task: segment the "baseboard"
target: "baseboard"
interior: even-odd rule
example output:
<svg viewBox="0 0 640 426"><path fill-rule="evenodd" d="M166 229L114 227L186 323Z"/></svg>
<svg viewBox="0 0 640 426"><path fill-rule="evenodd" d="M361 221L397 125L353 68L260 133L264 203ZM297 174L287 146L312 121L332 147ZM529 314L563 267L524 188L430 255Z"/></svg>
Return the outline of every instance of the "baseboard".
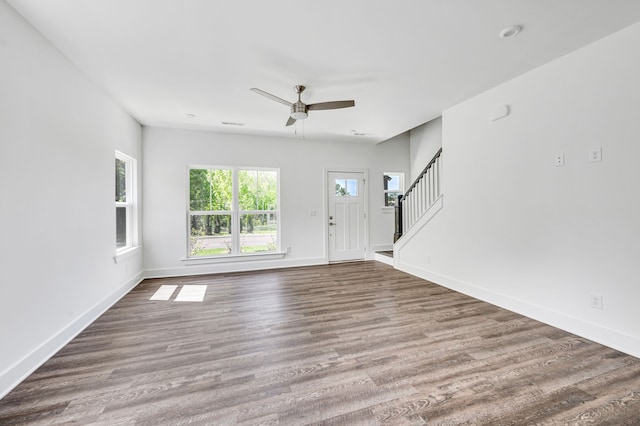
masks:
<svg viewBox="0 0 640 426"><path fill-rule="evenodd" d="M633 356L640 359L640 340L636 337L590 322L559 312L483 288L401 262L397 261L395 267L402 271L450 289L536 320Z"/></svg>
<svg viewBox="0 0 640 426"><path fill-rule="evenodd" d="M144 278L164 278L222 273L253 271L295 267L324 265L328 264L328 259L323 257L321 258L308 258L288 260L239 262L196 265L187 265L179 267L167 268L158 268L145 270Z"/></svg>
<svg viewBox="0 0 640 426"><path fill-rule="evenodd" d="M391 266L394 266L394 261L393 257L391 257L377 253L375 253L374 256L374 260L380 262L387 264Z"/></svg>
<svg viewBox="0 0 640 426"><path fill-rule="evenodd" d="M141 271L111 294L95 305L82 315L76 319L70 324L30 353L3 372L0 376L0 399L2 398L74 338L144 279L144 273Z"/></svg>

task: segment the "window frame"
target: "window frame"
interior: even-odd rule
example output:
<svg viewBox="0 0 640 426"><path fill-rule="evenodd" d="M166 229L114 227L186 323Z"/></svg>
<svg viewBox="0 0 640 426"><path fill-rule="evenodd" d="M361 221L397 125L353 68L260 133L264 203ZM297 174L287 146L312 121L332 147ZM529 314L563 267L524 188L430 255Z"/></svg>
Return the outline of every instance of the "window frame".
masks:
<svg viewBox="0 0 640 426"><path fill-rule="evenodd" d="M138 246L137 217L137 164L136 159L117 150L115 152L115 159L124 162L125 166L125 192L126 202L115 201L116 215L116 239L115 250L116 256L122 255ZM117 217L117 212L118 208L125 208L125 245L118 248L117 236L118 232Z"/></svg>
<svg viewBox="0 0 640 426"><path fill-rule="evenodd" d="M235 166L195 165L187 165L186 180L186 203L187 207L186 218L186 260L227 259L241 257L264 256L271 256L275 254L281 254L281 224L280 191L280 168L267 167ZM230 210L195 211L191 211L191 171L199 169L208 170L231 170L232 197ZM195 215L203 216L208 215L231 215L230 223L231 241L231 252L199 256L191 254L191 218ZM239 171L267 171L276 173L276 210L241 210L239 196ZM255 253L242 251L240 228L240 221L243 214L275 214L277 218L276 239L275 250Z"/></svg>
<svg viewBox="0 0 640 426"><path fill-rule="evenodd" d="M400 195L404 194L404 172L383 172L383 179L387 176L399 176L399 186L398 190L390 190L384 188L384 183L383 181L382 202L382 207L385 209L393 209L396 205L387 205L387 194L392 193L397 193Z"/></svg>

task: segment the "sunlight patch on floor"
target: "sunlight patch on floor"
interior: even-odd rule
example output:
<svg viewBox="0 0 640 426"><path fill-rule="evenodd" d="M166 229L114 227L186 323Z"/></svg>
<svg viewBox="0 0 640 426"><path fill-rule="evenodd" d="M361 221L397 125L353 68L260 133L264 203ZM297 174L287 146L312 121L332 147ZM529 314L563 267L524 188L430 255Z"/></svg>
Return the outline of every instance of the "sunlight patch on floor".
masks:
<svg viewBox="0 0 640 426"><path fill-rule="evenodd" d="M202 302L204 299L207 287L206 285L183 285L180 291L176 297L174 301L191 302Z"/></svg>
<svg viewBox="0 0 640 426"><path fill-rule="evenodd" d="M206 285L183 285L174 300L180 302L203 302L206 293L207 287ZM151 296L149 300L154 301L166 301L170 300L178 287L178 285L161 285L159 289Z"/></svg>
<svg viewBox="0 0 640 426"><path fill-rule="evenodd" d="M177 287L177 285L162 285L151 297L149 300L161 300L165 301L170 299Z"/></svg>

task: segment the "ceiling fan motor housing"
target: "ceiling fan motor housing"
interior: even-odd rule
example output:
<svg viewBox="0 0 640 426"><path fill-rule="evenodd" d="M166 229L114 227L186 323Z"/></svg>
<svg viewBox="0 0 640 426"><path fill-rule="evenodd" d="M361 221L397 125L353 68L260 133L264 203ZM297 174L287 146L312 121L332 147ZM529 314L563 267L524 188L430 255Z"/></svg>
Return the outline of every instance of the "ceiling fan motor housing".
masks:
<svg viewBox="0 0 640 426"><path fill-rule="evenodd" d="M301 101L297 101L299 102L294 103L291 108L291 117L297 120L301 120L306 118L308 117L307 106L303 103Z"/></svg>

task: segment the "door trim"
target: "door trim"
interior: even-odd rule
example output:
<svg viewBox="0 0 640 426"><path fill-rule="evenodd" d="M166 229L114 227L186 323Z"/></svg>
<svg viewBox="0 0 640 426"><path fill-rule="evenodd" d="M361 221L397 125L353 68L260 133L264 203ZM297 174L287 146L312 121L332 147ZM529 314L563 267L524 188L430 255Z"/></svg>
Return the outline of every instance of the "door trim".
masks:
<svg viewBox="0 0 640 426"><path fill-rule="evenodd" d="M331 263L329 256L329 230L328 209L329 205L328 188L329 173L335 172L362 173L365 179L364 190L364 205L363 207L365 216L364 221L364 261L370 258L369 226L370 221L369 206L369 190L370 182L368 169L362 168L339 167L327 167L323 168L323 216L324 224L323 228L324 236L324 257L327 263Z"/></svg>

